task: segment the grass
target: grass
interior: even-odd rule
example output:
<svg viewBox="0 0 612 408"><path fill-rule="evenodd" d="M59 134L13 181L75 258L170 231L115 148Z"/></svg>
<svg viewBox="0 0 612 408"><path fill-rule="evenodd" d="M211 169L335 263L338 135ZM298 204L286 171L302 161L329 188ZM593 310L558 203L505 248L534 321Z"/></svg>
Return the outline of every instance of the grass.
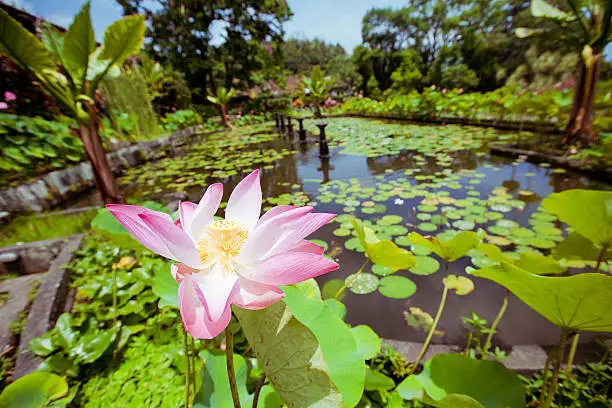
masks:
<svg viewBox="0 0 612 408"><path fill-rule="evenodd" d="M76 234L84 232L89 229L91 221L95 215L97 210L90 210L84 212L72 214L49 213L23 216L19 216L15 218L9 223L0 228L0 246L7 246L22 242L24 243L62 237Z"/></svg>

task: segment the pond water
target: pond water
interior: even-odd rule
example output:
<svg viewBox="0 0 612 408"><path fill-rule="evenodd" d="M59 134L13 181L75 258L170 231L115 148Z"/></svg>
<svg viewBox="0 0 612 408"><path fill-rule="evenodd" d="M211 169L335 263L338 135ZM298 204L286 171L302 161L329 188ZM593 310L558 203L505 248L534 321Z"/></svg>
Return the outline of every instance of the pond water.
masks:
<svg viewBox="0 0 612 408"><path fill-rule="evenodd" d="M405 299L387 298L376 289L389 271L369 264L343 300L348 309L347 321L352 324L369 324L381 337L421 342L426 335L406 325L403 312L414 306L434 315L441 296L444 273L440 260L422 247L412 246L407 237L408 232L417 231L424 235L452 236L453 231L483 229L489 235L488 240L515 254L521 251L548 251L567 235L565 227L539 207L542 198L552 193L572 188L611 189L611 187L570 172L488 154L488 143L536 137L528 133L503 133L490 129L454 126L430 126L390 123L360 119L328 119L327 133L330 144L330 158L321 160L314 135L305 143L300 143L297 138L275 133L270 124L243 129L233 135L221 134L211 136L208 141L180 148L167 158L128 171L121 181L122 187L133 200L152 199L166 203L177 198L173 192L184 191L188 199L198 202L206 185L217 180L224 181L226 198L236 183L250 170L261 167L265 207L282 204L313 205L316 211L338 213L339 217L311 237L327 242L327 253L339 262L341 269L321 278L320 283L335 279L343 280L358 270L365 259L349 221L354 217L364 220L383 238L389 238L418 255L416 269L394 273L411 280L416 286L416 292ZM502 304L505 289L489 281L474 278L475 290L467 296L450 296L439 327L443 334L434 338L437 343L464 344L467 333L461 319L472 311L491 322ZM496 343L502 346L521 344L556 344L559 334L557 329L521 302L512 297L506 314L500 323ZM487 259L475 251L470 256L449 265L449 273L464 274L466 267L485 266ZM307 125L314 134L319 134L312 121Z"/></svg>

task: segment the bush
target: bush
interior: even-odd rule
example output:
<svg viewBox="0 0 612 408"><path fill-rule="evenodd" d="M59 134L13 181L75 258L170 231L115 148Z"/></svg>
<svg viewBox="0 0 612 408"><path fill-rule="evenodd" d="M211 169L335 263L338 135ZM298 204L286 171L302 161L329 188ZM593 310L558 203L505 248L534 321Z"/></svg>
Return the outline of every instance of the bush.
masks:
<svg viewBox="0 0 612 408"><path fill-rule="evenodd" d="M179 110L175 112L166 114L161 120L165 130L172 132L184 129L193 126L200 125L204 122L202 117L197 111L190 109L185 110Z"/></svg>

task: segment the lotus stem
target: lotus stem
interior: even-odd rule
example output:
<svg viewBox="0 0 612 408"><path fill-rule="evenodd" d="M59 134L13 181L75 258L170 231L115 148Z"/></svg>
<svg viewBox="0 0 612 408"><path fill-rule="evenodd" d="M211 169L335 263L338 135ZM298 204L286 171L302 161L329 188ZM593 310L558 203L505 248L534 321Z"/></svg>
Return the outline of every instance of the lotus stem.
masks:
<svg viewBox="0 0 612 408"><path fill-rule="evenodd" d="M599 254L597 258L596 265L595 273L597 273L600 271L603 260L606 252L608 248L607 247L603 247Z"/></svg>
<svg viewBox="0 0 612 408"><path fill-rule="evenodd" d="M191 341L191 365L192 377L191 382L192 380L193 394L195 397L197 389L196 378L196 361L195 342L195 338L191 336L190 335Z"/></svg>
<svg viewBox="0 0 612 408"><path fill-rule="evenodd" d="M569 354L566 366L565 373L567 376L571 376L572 370L573 363L577 349L579 343L580 333L576 333L573 338L572 343Z"/></svg>
<svg viewBox="0 0 612 408"><path fill-rule="evenodd" d="M540 397L538 401L538 407L542 406L547 397L548 389L548 373L550 368L551 358L551 353L548 353L547 358L545 362L544 369L542 373L542 381L541 392Z"/></svg>
<svg viewBox="0 0 612 408"><path fill-rule="evenodd" d="M346 289L363 271L365 267L368 263L370 259L366 259L366 260L362 265L358 271L354 275L354 276L339 289L334 296L334 299L338 300L338 298Z"/></svg>
<svg viewBox="0 0 612 408"><path fill-rule="evenodd" d="M562 329L562 331L558 346L557 345L556 355L553 367L553 375L551 385L544 403L540 408L549 408L554 400L557 391L558 381L560 370L561 361L563 358L568 339L568 332L566 329Z"/></svg>
<svg viewBox="0 0 612 408"><path fill-rule="evenodd" d="M252 408L257 408L258 401L261 390L265 382L266 378L265 373L259 380L255 390L253 399Z"/></svg>
<svg viewBox="0 0 612 408"><path fill-rule="evenodd" d="M226 343L226 361L228 376L234 407L235 408L241 408L239 395L237 387L233 358L233 333L230 323L225 329Z"/></svg>
<svg viewBox="0 0 612 408"><path fill-rule="evenodd" d="M445 304L447 297L448 291L448 287L445 285L437 312L431 327L424 343L417 358L408 375L409 376L415 372L423 358L427 350L432 339L442 314Z"/></svg>
<svg viewBox="0 0 612 408"><path fill-rule="evenodd" d="M498 325L506 311L508 303L509 291L507 290L501 307L494 321L493 322L487 337L484 348L484 352L487 353L490 347L491 347L492 339L496 331Z"/></svg>
<svg viewBox="0 0 612 408"><path fill-rule="evenodd" d="M185 383L186 381L185 388L185 408L189 408L190 404L190 387L191 378L190 359L189 352L188 335L186 329L183 330L184 346L184 351L186 360Z"/></svg>

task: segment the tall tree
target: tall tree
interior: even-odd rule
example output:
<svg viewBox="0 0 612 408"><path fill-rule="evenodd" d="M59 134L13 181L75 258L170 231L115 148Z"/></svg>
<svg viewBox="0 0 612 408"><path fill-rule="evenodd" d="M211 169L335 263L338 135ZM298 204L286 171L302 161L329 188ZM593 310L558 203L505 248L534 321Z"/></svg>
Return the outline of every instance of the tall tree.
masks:
<svg viewBox="0 0 612 408"><path fill-rule="evenodd" d="M77 121L78 127L75 132L82 141L93 168L99 190L104 201L108 203L122 203L123 198L114 180L99 134L99 114L96 103L98 87L102 79L115 73L128 57L139 52L142 45L145 26L143 16L131 16L115 22L106 28L104 35L104 44L99 48L96 43L90 16L90 3L86 2L65 34L48 24L43 27L42 42L0 8L0 51L4 53L22 68L31 72L43 90L55 99L65 113Z"/></svg>
<svg viewBox="0 0 612 408"><path fill-rule="evenodd" d="M142 13L146 15L148 23L146 47L149 53L159 62L169 64L185 74L187 81L193 89L200 89L199 100L204 100L207 90L223 85L228 88L238 82L248 82L252 71L261 68L261 59L257 57L257 53L264 52L270 43L280 42L284 34L282 25L292 15L285 0L192 0L188 1L160 0L153 2L146 0L117 0L123 6L125 14Z"/></svg>
<svg viewBox="0 0 612 408"><path fill-rule="evenodd" d="M595 142L596 135L593 131L593 106L597 82L599 78L604 55L604 49L611 39L612 7L612 1L608 0L564 0L563 4L551 4L543 0L531 0L531 12L534 17L538 17L545 21L552 22L562 28L560 35L573 43L582 56L578 65L578 75L571 114L561 144L575 143L584 144L591 144ZM517 36L526 37L537 33L544 34L548 38L550 34L548 27L543 25L535 27L517 29Z"/></svg>

